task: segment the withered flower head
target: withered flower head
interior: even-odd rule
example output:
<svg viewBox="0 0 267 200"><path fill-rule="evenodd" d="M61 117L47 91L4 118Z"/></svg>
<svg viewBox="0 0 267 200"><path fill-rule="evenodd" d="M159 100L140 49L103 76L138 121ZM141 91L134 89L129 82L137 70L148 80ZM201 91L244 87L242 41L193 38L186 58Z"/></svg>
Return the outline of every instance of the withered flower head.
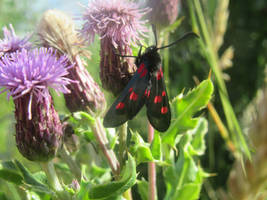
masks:
<svg viewBox="0 0 267 200"><path fill-rule="evenodd" d="M49 93L48 86L56 90L56 91L65 93L69 92L67 85L72 81L65 77L68 73L68 69L73 66L68 65L66 57L63 56L58 58L52 49L41 48L29 51L24 49L20 52L5 55L0 62L0 85L1 93L6 91L9 98L12 95L15 106L16 130L16 140L17 146L22 155L32 161L46 161L54 157L60 144L62 133L62 126L60 122L59 117L53 106L52 98Z"/></svg>
<svg viewBox="0 0 267 200"><path fill-rule="evenodd" d="M168 26L175 22L176 19L178 15L178 12L180 0L149 0L147 6L148 4L148 7L152 8L152 12L150 12L149 17L151 23L156 25L156 27L160 29Z"/></svg>
<svg viewBox="0 0 267 200"><path fill-rule="evenodd" d="M72 20L69 16L60 11L54 10L49 10L45 12L39 24L38 29L38 33L42 42L44 46L52 47L58 50L59 55L65 54L69 57L69 61L74 67L69 70L69 74L67 77L73 80L76 80L76 83L68 84L68 88L71 92L67 94L64 94L66 102L67 108L72 112L84 110L90 112L91 114L98 113L104 109L105 105L105 101L104 96L96 82L93 79L86 69L83 64L84 64L80 57L80 54L86 55L87 57L91 54L84 49L84 44L80 38L79 38Z"/></svg>
<svg viewBox="0 0 267 200"><path fill-rule="evenodd" d="M122 55L132 55L132 51L129 45L135 45L142 40L142 37L146 36L147 29L145 26L146 21L142 21L141 18L148 13L150 9L140 9L138 4L132 2L117 0L94 0L89 2L88 6L83 16L84 23L81 32L82 36L90 43L94 40L96 34L100 35L101 43L101 52L100 75L103 87L116 95L123 89L130 79L135 69L133 63L129 62L128 59L123 60L118 56L114 54L114 51Z"/></svg>
<svg viewBox="0 0 267 200"><path fill-rule="evenodd" d="M29 41L30 37L31 37L30 35L23 38L18 37L15 32L13 27L11 23L9 26L9 30L7 27L3 27L3 31L4 37L3 39L0 39L0 57L6 53L10 53L15 52L24 48L26 49L30 49L32 45L31 44Z"/></svg>

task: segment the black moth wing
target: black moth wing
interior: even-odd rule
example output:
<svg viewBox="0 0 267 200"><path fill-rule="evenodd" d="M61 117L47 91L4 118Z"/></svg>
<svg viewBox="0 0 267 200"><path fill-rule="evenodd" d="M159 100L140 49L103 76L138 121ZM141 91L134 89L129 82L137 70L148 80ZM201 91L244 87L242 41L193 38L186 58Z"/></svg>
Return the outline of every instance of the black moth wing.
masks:
<svg viewBox="0 0 267 200"><path fill-rule="evenodd" d="M120 125L133 118L139 111L143 106L146 100L144 94L149 83L150 75L150 74L146 66L142 63L141 63L130 81L120 95L112 105L106 114L104 118L103 125L106 127L116 127Z"/></svg>
<svg viewBox="0 0 267 200"><path fill-rule="evenodd" d="M147 99L148 98L146 102L147 110L147 116L152 126L157 130L161 132L165 131L169 128L171 120L171 112L167 93L162 70L161 66L158 70L153 72L151 78L151 88L148 88L146 92L145 91Z"/></svg>

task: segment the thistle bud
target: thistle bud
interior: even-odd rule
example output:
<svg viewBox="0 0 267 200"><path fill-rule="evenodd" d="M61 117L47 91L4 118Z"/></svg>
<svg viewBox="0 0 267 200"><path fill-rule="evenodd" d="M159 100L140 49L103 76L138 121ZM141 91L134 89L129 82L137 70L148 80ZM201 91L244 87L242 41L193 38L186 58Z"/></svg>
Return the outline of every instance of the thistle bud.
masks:
<svg viewBox="0 0 267 200"><path fill-rule="evenodd" d="M110 38L105 38L101 40L101 47L100 54L101 58L100 63L100 76L103 88L111 92L116 96L120 93L130 80L132 76L136 69L136 68L133 62L132 63L130 59L123 59L120 57L114 54L114 49L115 49L111 42ZM127 49L129 50L125 51L129 53L126 55L132 55L131 50L132 49ZM123 51L119 51L117 52L121 52Z"/></svg>
<svg viewBox="0 0 267 200"><path fill-rule="evenodd" d="M50 10L45 12L39 24L38 33L42 42L44 46L52 47L58 50L59 56L64 54L68 56L70 62L73 66L73 68L69 69L69 74L67 77L73 80L77 81L67 86L72 93L64 94L65 99L67 108L72 112L84 110L92 114L98 113L104 110L105 106L105 100L104 95L100 89L98 85L93 79L84 66L84 62L80 59L80 54L90 57L90 52L84 50L84 44L78 36L73 22L71 18L62 12L55 10Z"/></svg>
<svg viewBox="0 0 267 200"><path fill-rule="evenodd" d="M28 159L34 161L47 161L54 157L61 142L62 132L62 126L57 113L54 108L52 98L50 95L48 87L54 88L57 92L61 92L65 93L70 92L66 86L72 81L64 76L68 75L68 70L70 67L67 62L67 58L63 56L58 59L56 55L51 49L40 48L30 51L24 49L20 52L13 53L8 55L4 55L0 64L0 86L1 92L7 92L8 97L12 96L15 106L16 132L16 140L17 146L22 155Z"/></svg>
<svg viewBox="0 0 267 200"><path fill-rule="evenodd" d="M46 161L54 157L61 143L62 131L62 126L60 122L59 117L57 113L54 108L52 101L51 96L46 97L47 99L42 98L38 101L36 96L31 97L30 93L23 96L14 100L15 107L16 127L16 140L17 146L22 155L28 159L34 161ZM27 111L28 105L31 100L31 112L32 118L28 120L28 115Z"/></svg>
<svg viewBox="0 0 267 200"><path fill-rule="evenodd" d="M149 9L139 9L139 4L117 0L99 0L97 1L91 1L88 6L83 16L84 23L80 34L87 40L89 44L93 42L96 34L100 35L101 43L101 48L100 75L103 88L104 88L116 95L121 92L131 78L135 68L133 62L129 62L129 59L123 59L114 53L122 55L132 55L132 51L129 45L136 45L137 41L141 42L142 36L146 36L147 29L145 26L145 22L140 19L151 10Z"/></svg>
<svg viewBox="0 0 267 200"><path fill-rule="evenodd" d="M149 0L147 6L148 4L148 7L152 8L152 12L150 12L149 17L149 19L151 23L156 25L157 28L163 28L168 26L174 23L178 15L178 12L180 0Z"/></svg>

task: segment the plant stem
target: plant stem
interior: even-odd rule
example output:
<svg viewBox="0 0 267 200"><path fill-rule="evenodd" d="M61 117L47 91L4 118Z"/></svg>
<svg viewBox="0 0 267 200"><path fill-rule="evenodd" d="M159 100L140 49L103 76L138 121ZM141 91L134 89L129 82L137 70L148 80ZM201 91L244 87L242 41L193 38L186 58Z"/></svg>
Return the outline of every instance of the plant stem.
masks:
<svg viewBox="0 0 267 200"><path fill-rule="evenodd" d="M66 162L70 169L72 173L73 173L77 180L81 180L81 170L77 163L75 162L69 154L69 153L66 149L65 145L62 145L64 146L60 149L59 153L62 159Z"/></svg>
<svg viewBox="0 0 267 200"><path fill-rule="evenodd" d="M234 154L235 154L236 150L234 145L230 139L229 136L228 132L226 128L220 118L216 110L212 104L213 103L208 103L208 105L207 106L210 113L213 119L216 124L223 139L225 140L228 147L230 151Z"/></svg>
<svg viewBox="0 0 267 200"><path fill-rule="evenodd" d="M122 167L124 165L125 155L127 147L127 143L126 145L127 139L127 122L125 123L121 126L120 125L118 133L119 135L119 162Z"/></svg>
<svg viewBox="0 0 267 200"><path fill-rule="evenodd" d="M149 162L148 165L148 171L149 187L149 200L156 200L157 198L156 192L157 194L156 185L156 166L154 162ZM152 143L154 136L154 130L150 123L148 121L148 142L151 143Z"/></svg>
<svg viewBox="0 0 267 200"><path fill-rule="evenodd" d="M49 162L43 162L42 161L41 166L43 170L46 174L48 181L49 185L56 191L60 191L59 192L63 190L63 189L59 181L53 164L52 161L47 161Z"/></svg>
<svg viewBox="0 0 267 200"><path fill-rule="evenodd" d="M125 155L127 151L127 122L125 123L119 127L118 133L119 135L119 160L120 166L124 166L125 164ZM131 188L128 189L128 190L123 193L124 198L128 200L132 200Z"/></svg>
<svg viewBox="0 0 267 200"><path fill-rule="evenodd" d="M109 148L109 144L105 131L99 118L96 118L95 123L90 124L93 131L96 139L103 153L107 159L108 162L111 168L114 175L117 176L119 175L120 171L120 165L115 154L112 149Z"/></svg>

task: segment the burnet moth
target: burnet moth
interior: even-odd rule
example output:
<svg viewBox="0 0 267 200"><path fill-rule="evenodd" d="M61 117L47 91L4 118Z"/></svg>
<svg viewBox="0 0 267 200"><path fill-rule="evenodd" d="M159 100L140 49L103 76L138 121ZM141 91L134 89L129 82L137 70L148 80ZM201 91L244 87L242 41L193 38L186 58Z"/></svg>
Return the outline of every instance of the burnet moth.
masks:
<svg viewBox="0 0 267 200"><path fill-rule="evenodd" d="M152 26L155 38L156 44L147 48L143 54L141 53L142 49L141 45L137 58L136 56L128 56L118 55L124 57L136 57L135 63L138 68L129 82L120 95L115 101L110 108L106 114L104 118L103 125L106 127L116 127L121 125L127 121L132 119L140 110L146 103L147 111L147 116L150 123L155 129L161 132L165 131L169 128L171 120L171 112L168 97L164 80L163 72L160 55L159 56L158 50L170 47L182 40L192 36L198 37L195 33L191 32L185 34L179 39L168 45L161 47L157 47L157 37L156 32L154 27Z"/></svg>

